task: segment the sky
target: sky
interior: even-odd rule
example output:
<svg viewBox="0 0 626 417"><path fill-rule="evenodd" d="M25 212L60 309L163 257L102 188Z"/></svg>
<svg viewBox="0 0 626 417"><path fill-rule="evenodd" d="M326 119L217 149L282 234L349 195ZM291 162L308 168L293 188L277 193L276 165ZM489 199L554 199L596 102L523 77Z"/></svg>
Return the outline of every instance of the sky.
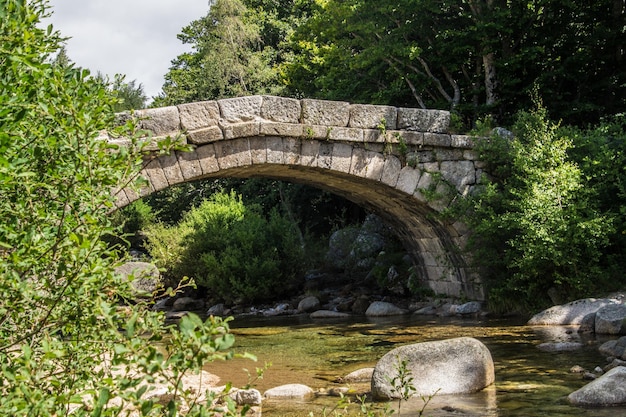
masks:
<svg viewBox="0 0 626 417"><path fill-rule="evenodd" d="M145 94L150 98L159 94L172 60L182 53L190 50L190 45L184 45L177 37L183 27L207 14L209 0L49 0L52 16L45 24L51 23L65 37L70 37L66 45L67 56L78 66L90 69L94 75L99 71L113 79L114 74L125 74L127 82L136 80L136 84L143 84Z"/></svg>

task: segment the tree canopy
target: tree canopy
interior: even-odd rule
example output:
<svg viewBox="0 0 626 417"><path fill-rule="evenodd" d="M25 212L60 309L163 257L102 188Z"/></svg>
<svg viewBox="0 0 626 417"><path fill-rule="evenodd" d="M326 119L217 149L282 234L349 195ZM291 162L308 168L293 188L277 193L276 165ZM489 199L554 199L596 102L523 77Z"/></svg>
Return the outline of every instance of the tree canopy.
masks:
<svg viewBox="0 0 626 417"><path fill-rule="evenodd" d="M215 0L207 15L184 28L180 39L194 50L176 58L167 76L163 95L155 105L263 93L417 107L449 109L461 114L468 125L487 114L508 123L517 111L531 107L530 92L537 86L553 116L579 125L598 120L602 115L618 113L626 109L625 29L626 11L622 0L581 1L551 1L459 0L447 2L428 0L331 0L278 2L269 0Z"/></svg>

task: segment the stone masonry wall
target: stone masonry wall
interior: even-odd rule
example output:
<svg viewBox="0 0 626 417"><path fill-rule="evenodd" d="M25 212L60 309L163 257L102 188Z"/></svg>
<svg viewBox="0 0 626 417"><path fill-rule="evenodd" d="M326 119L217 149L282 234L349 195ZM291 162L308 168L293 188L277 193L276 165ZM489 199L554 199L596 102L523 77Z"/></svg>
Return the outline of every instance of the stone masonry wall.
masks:
<svg viewBox="0 0 626 417"><path fill-rule="evenodd" d="M438 293L481 299L483 295L479 280L471 275L459 250L464 245L468 232L463 223L437 221L432 214L446 208L452 200L470 193L482 174L483 164L478 160L471 137L447 133L450 119L448 111L353 104L342 102L304 99L300 100L269 96L250 96L137 111L139 127L150 132L155 140L169 136L194 146L193 151L156 157L148 155L143 173L150 183L137 193L129 189L119 190L118 207L123 206L143 196L182 182L218 176L264 176L305 183L327 189L372 209L393 225L411 251L419 273L427 284ZM103 131L102 138L112 141L125 141L111 138Z"/></svg>

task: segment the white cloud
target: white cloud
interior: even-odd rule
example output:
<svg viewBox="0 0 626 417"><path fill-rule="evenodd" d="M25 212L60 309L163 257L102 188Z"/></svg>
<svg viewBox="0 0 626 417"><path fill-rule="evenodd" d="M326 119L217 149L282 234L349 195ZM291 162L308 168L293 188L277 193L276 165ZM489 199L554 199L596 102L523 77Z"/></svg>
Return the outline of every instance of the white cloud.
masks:
<svg viewBox="0 0 626 417"><path fill-rule="evenodd" d="M172 60L182 53L189 50L189 45L183 45L177 37L183 27L208 13L208 0L49 0L53 14L50 20L56 30L60 31L63 36L72 38L67 41L67 51L69 58L79 66L90 69L94 74L98 71L111 77L116 74L125 74L127 81L135 80L142 84L148 97L156 96L160 91Z"/></svg>

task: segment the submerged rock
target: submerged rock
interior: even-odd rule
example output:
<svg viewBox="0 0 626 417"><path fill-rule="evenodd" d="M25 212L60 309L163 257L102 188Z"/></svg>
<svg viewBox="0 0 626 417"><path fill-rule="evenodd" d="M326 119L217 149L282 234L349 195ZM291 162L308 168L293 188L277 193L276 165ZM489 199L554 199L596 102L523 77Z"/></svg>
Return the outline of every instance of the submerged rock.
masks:
<svg viewBox="0 0 626 417"><path fill-rule="evenodd" d="M367 382L371 381L372 375L374 371L374 368L362 368L352 372L340 379L341 382L346 383Z"/></svg>
<svg viewBox="0 0 626 417"><path fill-rule="evenodd" d="M316 395L312 388L302 384L288 384L269 389L263 394L266 399L294 399L307 400L312 398Z"/></svg>
<svg viewBox="0 0 626 417"><path fill-rule="evenodd" d="M414 395L450 394L471 393L480 391L494 382L495 378L494 366L491 354L486 346L476 339L467 337L420 343L399 347L389 352L380 359L374 369L371 386L373 396L377 399L392 399L401 397L394 385L391 381L397 376L402 363L404 362L413 379L412 383L416 390Z"/></svg>
<svg viewBox="0 0 626 417"><path fill-rule="evenodd" d="M310 317L319 319L322 318L343 318L350 317L350 314L346 313L328 310L318 310L310 314Z"/></svg>
<svg viewBox="0 0 626 417"><path fill-rule="evenodd" d="M594 380L580 389L568 395L568 399L573 405L598 407L619 405L626 404L626 367L621 366L612 369L603 375Z"/></svg>
<svg viewBox="0 0 626 417"><path fill-rule="evenodd" d="M584 347L584 344L577 342L545 342L547 343L542 343L537 346L539 350L550 352L560 352L573 351L581 349Z"/></svg>
<svg viewBox="0 0 626 417"><path fill-rule="evenodd" d="M407 314L408 311L400 308L391 303L380 301L376 301L371 303L365 313L366 316L377 317L385 316L400 315Z"/></svg>
<svg viewBox="0 0 626 417"><path fill-rule="evenodd" d="M261 405L262 401L262 395L258 390L254 389L234 389L229 395L237 405L251 405L256 406Z"/></svg>

